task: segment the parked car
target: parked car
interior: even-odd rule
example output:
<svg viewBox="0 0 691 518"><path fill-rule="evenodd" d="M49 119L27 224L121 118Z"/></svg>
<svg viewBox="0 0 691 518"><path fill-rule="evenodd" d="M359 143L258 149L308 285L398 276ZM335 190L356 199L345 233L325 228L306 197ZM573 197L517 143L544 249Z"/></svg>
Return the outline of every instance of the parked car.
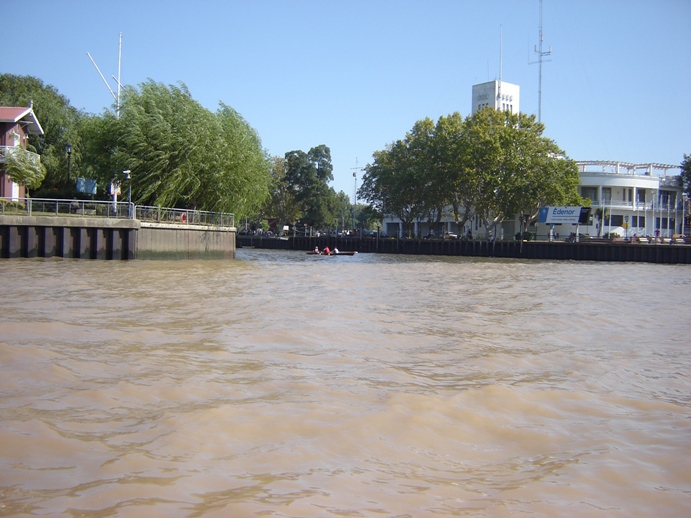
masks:
<svg viewBox="0 0 691 518"><path fill-rule="evenodd" d="M454 233L450 232L444 232L443 235L443 239L458 239L458 235Z"/></svg>

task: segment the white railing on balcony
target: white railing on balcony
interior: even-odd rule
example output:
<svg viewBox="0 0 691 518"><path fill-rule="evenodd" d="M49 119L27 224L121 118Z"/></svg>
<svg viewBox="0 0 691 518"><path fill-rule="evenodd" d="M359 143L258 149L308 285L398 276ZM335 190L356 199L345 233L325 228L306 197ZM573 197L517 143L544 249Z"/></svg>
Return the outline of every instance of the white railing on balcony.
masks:
<svg viewBox="0 0 691 518"><path fill-rule="evenodd" d="M669 210L682 210L682 205L681 200L678 204L671 203L643 202L634 202L619 200L607 200L601 203L600 201L595 200L591 200L591 207L596 208L610 208L616 210L649 211L654 209L656 212L660 210L664 211Z"/></svg>
<svg viewBox="0 0 691 518"><path fill-rule="evenodd" d="M10 157L17 153L23 153L27 156L29 160L35 163L36 162L40 161L40 155L26 150L21 147L17 146L0 146L0 163L6 163Z"/></svg>

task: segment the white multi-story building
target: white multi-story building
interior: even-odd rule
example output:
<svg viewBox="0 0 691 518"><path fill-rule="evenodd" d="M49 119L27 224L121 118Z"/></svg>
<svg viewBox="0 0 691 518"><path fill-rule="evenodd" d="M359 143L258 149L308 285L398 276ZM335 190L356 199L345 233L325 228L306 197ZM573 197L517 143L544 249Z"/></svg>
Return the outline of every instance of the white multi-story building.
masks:
<svg viewBox="0 0 691 518"><path fill-rule="evenodd" d="M506 82L494 80L489 82L473 85L472 90L472 103L471 108L473 114L483 108L489 106L493 107L495 110L506 111L513 113L520 113L520 86Z"/></svg>
<svg viewBox="0 0 691 518"><path fill-rule="evenodd" d="M590 199L593 216L599 208L603 214L603 222L594 217L592 228L584 228L585 232L591 235L606 235L612 232L621 236L653 236L670 237L675 234L683 234L683 220L686 210L684 206L683 189L679 165L652 163L636 164L612 161L577 161L580 177L579 191L582 197Z"/></svg>

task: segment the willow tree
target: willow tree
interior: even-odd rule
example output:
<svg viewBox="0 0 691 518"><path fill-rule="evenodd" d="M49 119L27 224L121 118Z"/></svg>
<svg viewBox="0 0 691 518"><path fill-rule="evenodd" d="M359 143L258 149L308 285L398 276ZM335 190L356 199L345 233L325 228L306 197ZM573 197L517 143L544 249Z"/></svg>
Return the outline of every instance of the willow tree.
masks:
<svg viewBox="0 0 691 518"><path fill-rule="evenodd" d="M238 218L256 213L268 195L270 176L270 163L257 134L232 108L222 104L216 113L207 110L194 100L185 85L168 86L150 80L137 87L124 87L119 118L108 112L98 121L93 122L89 132L94 144L89 159L90 166L106 170L104 175L113 175L124 169L132 170L132 195L134 203L172 207L186 207L206 210L234 212Z"/></svg>

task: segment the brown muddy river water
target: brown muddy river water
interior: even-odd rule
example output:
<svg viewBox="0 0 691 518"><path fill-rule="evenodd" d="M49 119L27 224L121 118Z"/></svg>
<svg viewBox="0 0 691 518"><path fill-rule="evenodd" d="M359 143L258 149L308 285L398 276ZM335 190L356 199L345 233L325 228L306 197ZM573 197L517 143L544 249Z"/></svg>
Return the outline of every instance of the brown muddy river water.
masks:
<svg viewBox="0 0 691 518"><path fill-rule="evenodd" d="M353 257L314 257L301 252L240 250L236 261L169 261L2 260L0 266L3 288L0 303L0 516L297 517L576 516L580 517L691 516L691 270L690 266L497 260L359 254Z"/></svg>

